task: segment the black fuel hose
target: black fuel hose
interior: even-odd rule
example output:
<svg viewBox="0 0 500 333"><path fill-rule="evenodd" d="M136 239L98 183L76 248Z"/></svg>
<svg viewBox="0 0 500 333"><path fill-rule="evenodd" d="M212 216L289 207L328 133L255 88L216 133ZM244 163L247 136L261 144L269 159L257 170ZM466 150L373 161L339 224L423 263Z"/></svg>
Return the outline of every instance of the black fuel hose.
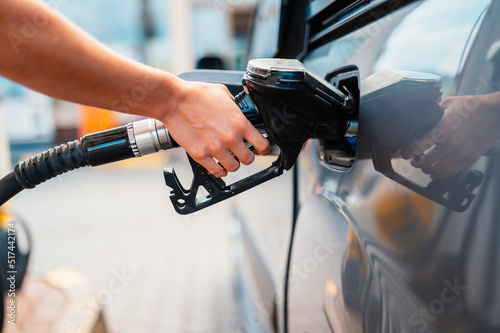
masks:
<svg viewBox="0 0 500 333"><path fill-rule="evenodd" d="M171 138L167 130L161 122L153 119L146 119L116 128L87 135L78 140L63 144L45 151L17 164L12 172L0 180L0 206L1 206L24 189L31 189L46 181L69 171L88 166L97 166L135 157L139 157L159 151L178 147L177 143Z"/></svg>
<svg viewBox="0 0 500 333"><path fill-rule="evenodd" d="M24 189L28 189L33 188L46 181L69 171L89 165L85 155L86 155L79 140L78 140L52 148L17 164L14 170L0 181L0 206Z"/></svg>
<svg viewBox="0 0 500 333"><path fill-rule="evenodd" d="M23 190L23 188L17 181L15 177L14 172L11 172L0 180L0 206L1 206L11 198L13 197Z"/></svg>

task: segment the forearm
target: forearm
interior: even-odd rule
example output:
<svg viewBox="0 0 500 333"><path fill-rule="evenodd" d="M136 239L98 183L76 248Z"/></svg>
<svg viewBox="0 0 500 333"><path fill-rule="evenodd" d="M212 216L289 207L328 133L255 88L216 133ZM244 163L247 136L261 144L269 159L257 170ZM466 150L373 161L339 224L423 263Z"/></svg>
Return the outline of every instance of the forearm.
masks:
<svg viewBox="0 0 500 333"><path fill-rule="evenodd" d="M124 112L140 114L154 117L154 103L164 102L162 110L168 109L168 103L175 103L172 96L179 96L181 87L179 80L174 76L164 72L160 72L146 66L127 59L111 51L70 22L41 3L29 0L0 0L0 75L53 97L83 104Z"/></svg>

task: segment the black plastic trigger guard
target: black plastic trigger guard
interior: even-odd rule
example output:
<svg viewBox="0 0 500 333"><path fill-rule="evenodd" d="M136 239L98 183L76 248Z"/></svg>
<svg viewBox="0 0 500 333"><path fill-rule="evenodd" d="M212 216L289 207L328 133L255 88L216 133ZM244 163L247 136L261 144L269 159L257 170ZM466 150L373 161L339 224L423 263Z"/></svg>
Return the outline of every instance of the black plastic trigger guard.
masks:
<svg viewBox="0 0 500 333"><path fill-rule="evenodd" d="M164 174L165 182L171 189L170 198L175 209L179 214L186 215L200 210L227 199L242 192L261 184L282 174L284 170L281 153L271 166L261 171L232 184L228 185L221 179L213 176L207 170L194 160L187 154L193 173L193 179L191 183L191 187L187 190L183 187L176 174L173 168L164 168ZM204 187L208 194L199 197L198 193L200 186Z"/></svg>

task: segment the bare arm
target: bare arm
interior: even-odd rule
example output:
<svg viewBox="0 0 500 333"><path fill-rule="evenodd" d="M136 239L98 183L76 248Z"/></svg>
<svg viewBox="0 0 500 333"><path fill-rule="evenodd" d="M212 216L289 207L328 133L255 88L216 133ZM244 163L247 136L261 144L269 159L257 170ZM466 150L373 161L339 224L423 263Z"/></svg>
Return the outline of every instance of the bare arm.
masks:
<svg viewBox="0 0 500 333"><path fill-rule="evenodd" d="M0 0L0 75L53 97L87 105L155 118L163 122L177 142L186 149L191 156L216 176L222 176L227 173L214 162L213 157L217 158L229 171L235 171L240 164L230 155L231 151L245 164L252 163L254 156L244 145L243 138L252 143L260 153L267 153L269 149L268 143L245 118L230 98L230 94L224 86L183 81L175 76L129 60L111 51L63 17L44 4L33 0Z"/></svg>

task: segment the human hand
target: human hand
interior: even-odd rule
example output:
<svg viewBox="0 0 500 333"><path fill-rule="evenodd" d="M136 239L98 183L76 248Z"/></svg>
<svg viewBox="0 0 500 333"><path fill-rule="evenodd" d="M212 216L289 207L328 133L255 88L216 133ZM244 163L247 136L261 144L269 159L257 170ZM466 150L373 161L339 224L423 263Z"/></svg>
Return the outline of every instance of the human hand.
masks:
<svg viewBox="0 0 500 333"><path fill-rule="evenodd" d="M448 97L439 104L444 110L443 116L436 126L428 133L401 152L401 156L406 159L410 159L412 165L419 168L434 179L446 179L473 165L500 137L500 104L498 100L499 95L497 93L489 95Z"/></svg>
<svg viewBox="0 0 500 333"><path fill-rule="evenodd" d="M270 150L269 142L251 124L232 100L233 97L225 86L198 82L181 81L182 86L176 102L165 116L158 119L163 122L176 142L184 148L194 160L201 164L208 172L217 177L227 176L227 171L236 171L239 167L239 162L232 156L231 151L241 163L247 165L253 162L255 156L245 144L243 139L252 144L258 153L264 155L268 154ZM218 160L225 168L220 167L213 158Z"/></svg>

